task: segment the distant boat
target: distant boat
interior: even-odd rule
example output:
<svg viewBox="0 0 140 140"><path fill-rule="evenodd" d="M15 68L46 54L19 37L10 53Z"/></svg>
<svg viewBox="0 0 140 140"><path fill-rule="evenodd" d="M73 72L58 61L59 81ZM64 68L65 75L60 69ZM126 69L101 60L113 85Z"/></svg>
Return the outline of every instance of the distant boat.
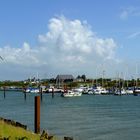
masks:
<svg viewBox="0 0 140 140"><path fill-rule="evenodd" d="M134 89L130 87L127 89L126 88L126 93L129 94L133 94L134 93Z"/></svg>
<svg viewBox="0 0 140 140"><path fill-rule="evenodd" d="M72 97L81 96L82 94L82 92L77 91L73 90L69 90L61 95L63 96L61 97Z"/></svg>
<svg viewBox="0 0 140 140"><path fill-rule="evenodd" d="M104 88L100 86L97 86L97 87L93 89L93 93L97 95L104 94L106 94L110 92Z"/></svg>
<svg viewBox="0 0 140 140"><path fill-rule="evenodd" d="M126 95L127 93L125 89L117 89L114 94L115 95Z"/></svg>
<svg viewBox="0 0 140 140"><path fill-rule="evenodd" d="M39 93L40 92L39 88L30 88L32 87L28 88L25 90L25 93Z"/></svg>
<svg viewBox="0 0 140 140"><path fill-rule="evenodd" d="M134 96L138 96L138 93L140 93L140 88L134 88L134 93L133 94Z"/></svg>
<svg viewBox="0 0 140 140"><path fill-rule="evenodd" d="M89 89L87 92L87 94L91 95L94 94L93 90Z"/></svg>
<svg viewBox="0 0 140 140"><path fill-rule="evenodd" d="M32 88L30 92L31 93L39 93L40 92L39 88Z"/></svg>
<svg viewBox="0 0 140 140"><path fill-rule="evenodd" d="M135 88L135 93L140 93L140 87L136 87L138 88Z"/></svg>

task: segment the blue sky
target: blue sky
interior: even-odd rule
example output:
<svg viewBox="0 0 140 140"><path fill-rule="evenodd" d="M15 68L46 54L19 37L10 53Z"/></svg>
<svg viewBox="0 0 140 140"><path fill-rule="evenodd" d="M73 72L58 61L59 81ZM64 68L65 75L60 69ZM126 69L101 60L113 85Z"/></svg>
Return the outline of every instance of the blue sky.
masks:
<svg viewBox="0 0 140 140"><path fill-rule="evenodd" d="M102 64L103 69L106 69L107 76L115 77L115 73L124 71L126 63L131 74L126 74L130 77L135 71L135 63L138 63L138 68L139 68L140 34L140 0L84 0L28 0L4 0L0 2L0 51L1 55L5 60L5 62L1 62L1 79L23 79L27 77L36 75L36 73L39 73L40 77L54 77L58 74L67 73L71 73L75 75L85 73L90 77L94 77L101 74L96 72L95 68L100 67L99 64ZM71 27L74 34L79 37L72 43L73 38L68 27ZM58 30L60 27L57 23L63 24L62 31ZM79 36L83 33L87 34L83 43L83 36ZM58 66L58 63L65 63L62 67ZM58 61L54 60L55 57L59 57ZM66 49L68 43L74 46L69 45ZM24 64L27 60L28 65ZM54 29L54 23L57 31ZM79 64L76 65L73 60ZM110 68L114 65L114 69ZM81 44L81 49L78 44ZM89 62L93 59L94 62ZM51 38L48 34L51 34ZM57 45L61 43L61 46ZM56 36L57 32L59 35ZM74 63L69 62L70 60Z"/></svg>

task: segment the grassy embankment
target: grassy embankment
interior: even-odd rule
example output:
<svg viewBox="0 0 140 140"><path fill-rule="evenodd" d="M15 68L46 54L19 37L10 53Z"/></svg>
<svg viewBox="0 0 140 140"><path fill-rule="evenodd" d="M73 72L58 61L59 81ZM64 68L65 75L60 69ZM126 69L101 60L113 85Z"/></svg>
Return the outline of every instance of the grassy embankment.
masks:
<svg viewBox="0 0 140 140"><path fill-rule="evenodd" d="M9 140L40 140L40 135L36 134L35 134L32 132L26 130L22 128L13 126L4 122L5 121L0 121L0 140L5 138L9 138Z"/></svg>

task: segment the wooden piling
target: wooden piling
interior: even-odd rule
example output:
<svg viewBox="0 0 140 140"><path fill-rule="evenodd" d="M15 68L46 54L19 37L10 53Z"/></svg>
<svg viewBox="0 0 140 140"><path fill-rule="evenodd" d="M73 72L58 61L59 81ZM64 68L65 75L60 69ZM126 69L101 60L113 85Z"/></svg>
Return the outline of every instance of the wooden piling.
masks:
<svg viewBox="0 0 140 140"><path fill-rule="evenodd" d="M34 124L35 126L35 133L40 133L40 96L35 96L35 112L34 116L35 120Z"/></svg>
<svg viewBox="0 0 140 140"><path fill-rule="evenodd" d="M67 87L68 86L64 85L64 93L67 93L68 89L67 91Z"/></svg>
<svg viewBox="0 0 140 140"><path fill-rule="evenodd" d="M24 94L24 100L26 100L26 91Z"/></svg>
<svg viewBox="0 0 140 140"><path fill-rule="evenodd" d="M23 87L23 91L22 89L24 96L24 100L26 100L26 87Z"/></svg>
<svg viewBox="0 0 140 140"><path fill-rule="evenodd" d="M6 95L6 87L5 86L3 87L4 93L3 91L4 97L5 99Z"/></svg>
<svg viewBox="0 0 140 140"><path fill-rule="evenodd" d="M54 98L54 88L52 88L52 98Z"/></svg>

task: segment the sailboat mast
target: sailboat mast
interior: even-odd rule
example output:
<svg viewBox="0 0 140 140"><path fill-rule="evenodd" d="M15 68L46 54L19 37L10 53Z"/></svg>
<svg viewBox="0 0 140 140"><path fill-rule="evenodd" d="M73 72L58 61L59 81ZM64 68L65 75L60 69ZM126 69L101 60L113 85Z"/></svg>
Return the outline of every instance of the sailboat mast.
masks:
<svg viewBox="0 0 140 140"><path fill-rule="evenodd" d="M138 73L138 65L136 63L136 87L138 87L138 80L137 82L138 77L137 79Z"/></svg>

